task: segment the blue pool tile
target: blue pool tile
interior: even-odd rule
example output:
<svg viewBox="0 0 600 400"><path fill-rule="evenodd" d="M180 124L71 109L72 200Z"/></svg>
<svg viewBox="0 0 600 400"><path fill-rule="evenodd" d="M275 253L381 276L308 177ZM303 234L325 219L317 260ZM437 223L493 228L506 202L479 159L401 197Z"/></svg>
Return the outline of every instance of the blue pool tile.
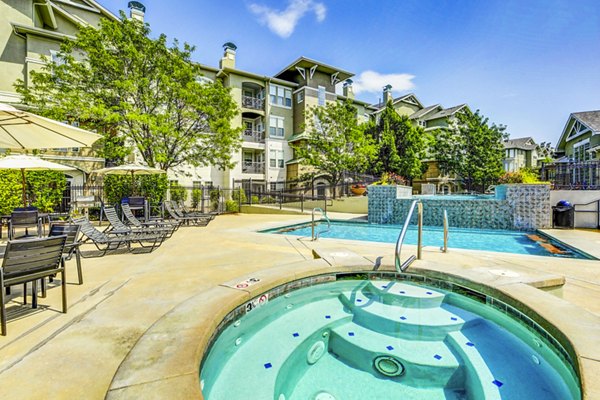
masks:
<svg viewBox="0 0 600 400"><path fill-rule="evenodd" d="M382 285L381 287L382 289L386 289L389 287L386 285Z"/></svg>
<svg viewBox="0 0 600 400"><path fill-rule="evenodd" d="M271 368L272 366L272 364L270 363L266 363L265 365L264 363L264 368L267 369Z"/></svg>
<svg viewBox="0 0 600 400"><path fill-rule="evenodd" d="M434 358L438 360L442 359L442 356L438 355L437 353L435 356L434 354Z"/></svg>
<svg viewBox="0 0 600 400"><path fill-rule="evenodd" d="M293 337L299 337L299 333L295 332L294 334L293 332Z"/></svg>
<svg viewBox="0 0 600 400"><path fill-rule="evenodd" d="M327 319L331 319L331 316L330 315L326 315L325 318Z"/></svg>
<svg viewBox="0 0 600 400"><path fill-rule="evenodd" d="M353 332L348 332L348 336L355 336L355 333Z"/></svg>
<svg viewBox="0 0 600 400"><path fill-rule="evenodd" d="M427 291L429 292L426 292L427 295L431 295L434 293Z"/></svg>
<svg viewBox="0 0 600 400"><path fill-rule="evenodd" d="M385 348L387 348L387 350L392 351L394 349L393 346L389 345Z"/></svg>
<svg viewBox="0 0 600 400"><path fill-rule="evenodd" d="M408 319L404 316L401 316L400 318L401 320L405 320Z"/></svg>
<svg viewBox="0 0 600 400"><path fill-rule="evenodd" d="M362 302L362 299L356 299L356 302Z"/></svg>
<svg viewBox="0 0 600 400"><path fill-rule="evenodd" d="M504 386L503 385L504 383L498 380L495 380L491 382L498 387Z"/></svg>
<svg viewBox="0 0 600 400"><path fill-rule="evenodd" d="M457 321L457 319L458 318L454 317L449 318L453 321Z"/></svg>
<svg viewBox="0 0 600 400"><path fill-rule="evenodd" d="M470 342L466 342L466 345L472 347L476 346L473 344L475 343Z"/></svg>
<svg viewBox="0 0 600 400"><path fill-rule="evenodd" d="M403 291L399 291L400 294L405 294L406 292L402 290Z"/></svg>

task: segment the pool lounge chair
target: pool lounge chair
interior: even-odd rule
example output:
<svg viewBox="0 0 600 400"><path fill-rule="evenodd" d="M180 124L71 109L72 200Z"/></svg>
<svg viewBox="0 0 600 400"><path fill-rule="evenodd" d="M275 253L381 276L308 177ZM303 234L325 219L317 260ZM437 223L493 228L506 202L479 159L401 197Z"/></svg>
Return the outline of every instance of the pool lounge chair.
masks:
<svg viewBox="0 0 600 400"><path fill-rule="evenodd" d="M103 232L94 227L86 216L78 217L72 219L73 223L80 225L82 234L88 238L96 247L101 252L100 256L104 256L109 250L116 250L124 246L130 251L132 250L131 244L137 244L143 248L149 248L151 252L160 246L165 239L166 235L165 232L147 232L121 231L114 230L109 232Z"/></svg>
<svg viewBox="0 0 600 400"><path fill-rule="evenodd" d="M19 284L24 284L24 303L26 303L26 286L27 282L32 282L32 307L37 309L37 280L61 273L62 301L62 312L67 313L67 303L64 259L62 257L67 236L62 235L54 237L12 241L8 241L0 271L0 316L1 334L5 337L7 330L7 319L5 307L5 288Z"/></svg>
<svg viewBox="0 0 600 400"><path fill-rule="evenodd" d="M167 201L164 204L166 210L171 217L173 219L187 225L202 226L206 226L215 216L204 216L206 215L198 216L184 216L176 212L172 206L171 202Z"/></svg>
<svg viewBox="0 0 600 400"><path fill-rule="evenodd" d="M125 217L128 221L132 227L141 228L147 227L148 228L163 228L167 233L167 238L170 238L175 231L181 226L181 222L177 221L167 221L160 219L156 219L144 222L139 221L135 216L130 208L129 204L123 203L125 204L121 204L121 208Z"/></svg>
<svg viewBox="0 0 600 400"><path fill-rule="evenodd" d="M172 237L173 229L173 225L167 226L159 226L155 225L151 226L130 226L121 221L114 206L109 206L104 208L104 212L110 225L105 231L119 233L153 233L164 234L168 238Z"/></svg>
<svg viewBox="0 0 600 400"><path fill-rule="evenodd" d="M213 219L219 214L215 212L205 213L198 211L191 211L186 208L182 202L171 201L171 204L175 212L179 215L183 217L203 217L210 218L211 221Z"/></svg>

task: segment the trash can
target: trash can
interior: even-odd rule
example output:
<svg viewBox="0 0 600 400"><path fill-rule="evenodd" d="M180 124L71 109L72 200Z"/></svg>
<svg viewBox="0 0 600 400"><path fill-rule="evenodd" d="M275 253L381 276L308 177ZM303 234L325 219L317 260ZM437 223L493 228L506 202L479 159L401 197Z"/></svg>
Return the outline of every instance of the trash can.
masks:
<svg viewBox="0 0 600 400"><path fill-rule="evenodd" d="M552 224L553 228L568 228L573 229L575 220L574 213L574 208L567 200L562 200L557 203L557 205L552 207L553 212L552 217Z"/></svg>

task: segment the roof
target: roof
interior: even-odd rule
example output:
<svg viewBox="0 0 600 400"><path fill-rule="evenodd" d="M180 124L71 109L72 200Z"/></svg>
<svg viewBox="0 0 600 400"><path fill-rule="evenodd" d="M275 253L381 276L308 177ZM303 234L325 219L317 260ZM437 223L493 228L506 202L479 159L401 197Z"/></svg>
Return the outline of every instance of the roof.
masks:
<svg viewBox="0 0 600 400"><path fill-rule="evenodd" d="M416 103L410 102L411 103L415 104L421 107L423 107L423 106L414 93L408 93L406 94L398 97L394 99L392 99L392 104L394 105L400 102L405 101L412 97L413 99ZM387 104L383 103L379 103L377 104L373 104L372 107L377 109L376 114L383 111L385 108Z"/></svg>
<svg viewBox="0 0 600 400"><path fill-rule="evenodd" d="M593 132L600 132L600 110L591 111L581 112L572 113L571 115L590 128Z"/></svg>
<svg viewBox="0 0 600 400"><path fill-rule="evenodd" d="M454 114L462 109L467 106L466 104L462 104L460 105L444 109L434 114L429 115L426 117L422 119L426 120L430 120L443 118L454 115Z"/></svg>
<svg viewBox="0 0 600 400"><path fill-rule="evenodd" d="M418 119L431 112L437 109L442 110L440 109L444 109L438 104L436 104L424 108L410 115L410 119Z"/></svg>
<svg viewBox="0 0 600 400"><path fill-rule="evenodd" d="M513 148L525 150L534 150L538 146L534 142L533 137L525 137L521 138L511 139L504 141L504 148L507 149L513 149Z"/></svg>
<svg viewBox="0 0 600 400"><path fill-rule="evenodd" d="M343 81L355 75L354 74L336 67L331 66L327 64L301 56L289 65L273 76L276 78L287 80L291 79L291 75L294 75L298 74L297 67L301 68L310 69L317 65L317 70L329 74L333 74L338 73L337 77L339 81Z"/></svg>

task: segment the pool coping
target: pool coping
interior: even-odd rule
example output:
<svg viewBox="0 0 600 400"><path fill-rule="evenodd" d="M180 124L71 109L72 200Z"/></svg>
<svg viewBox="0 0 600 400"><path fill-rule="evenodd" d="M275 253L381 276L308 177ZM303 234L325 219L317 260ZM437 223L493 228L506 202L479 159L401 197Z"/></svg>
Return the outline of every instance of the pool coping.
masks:
<svg viewBox="0 0 600 400"><path fill-rule="evenodd" d="M110 385L105 398L110 400L141 397L181 399L202 399L199 378L200 364L214 334L225 318L237 307L266 292L286 283L305 278L321 275L343 273L386 273L395 271L393 265L377 265L375 272L372 263L362 257L340 257L333 259L326 255L321 258L291 263L241 276L213 287L182 302L154 323L140 338L119 367ZM538 280L521 277L506 277L499 279L471 271L441 271L430 263L417 261L411 268L414 273L452 280L480 290L513 304L524 306L533 313L533 317L545 321L560 342L572 348L580 379L583 399L600 398L600 383L595 379L600 373L600 317L536 288L560 285L560 278L542 275ZM247 283L254 277L252 284L241 288L234 288L241 283Z"/></svg>

